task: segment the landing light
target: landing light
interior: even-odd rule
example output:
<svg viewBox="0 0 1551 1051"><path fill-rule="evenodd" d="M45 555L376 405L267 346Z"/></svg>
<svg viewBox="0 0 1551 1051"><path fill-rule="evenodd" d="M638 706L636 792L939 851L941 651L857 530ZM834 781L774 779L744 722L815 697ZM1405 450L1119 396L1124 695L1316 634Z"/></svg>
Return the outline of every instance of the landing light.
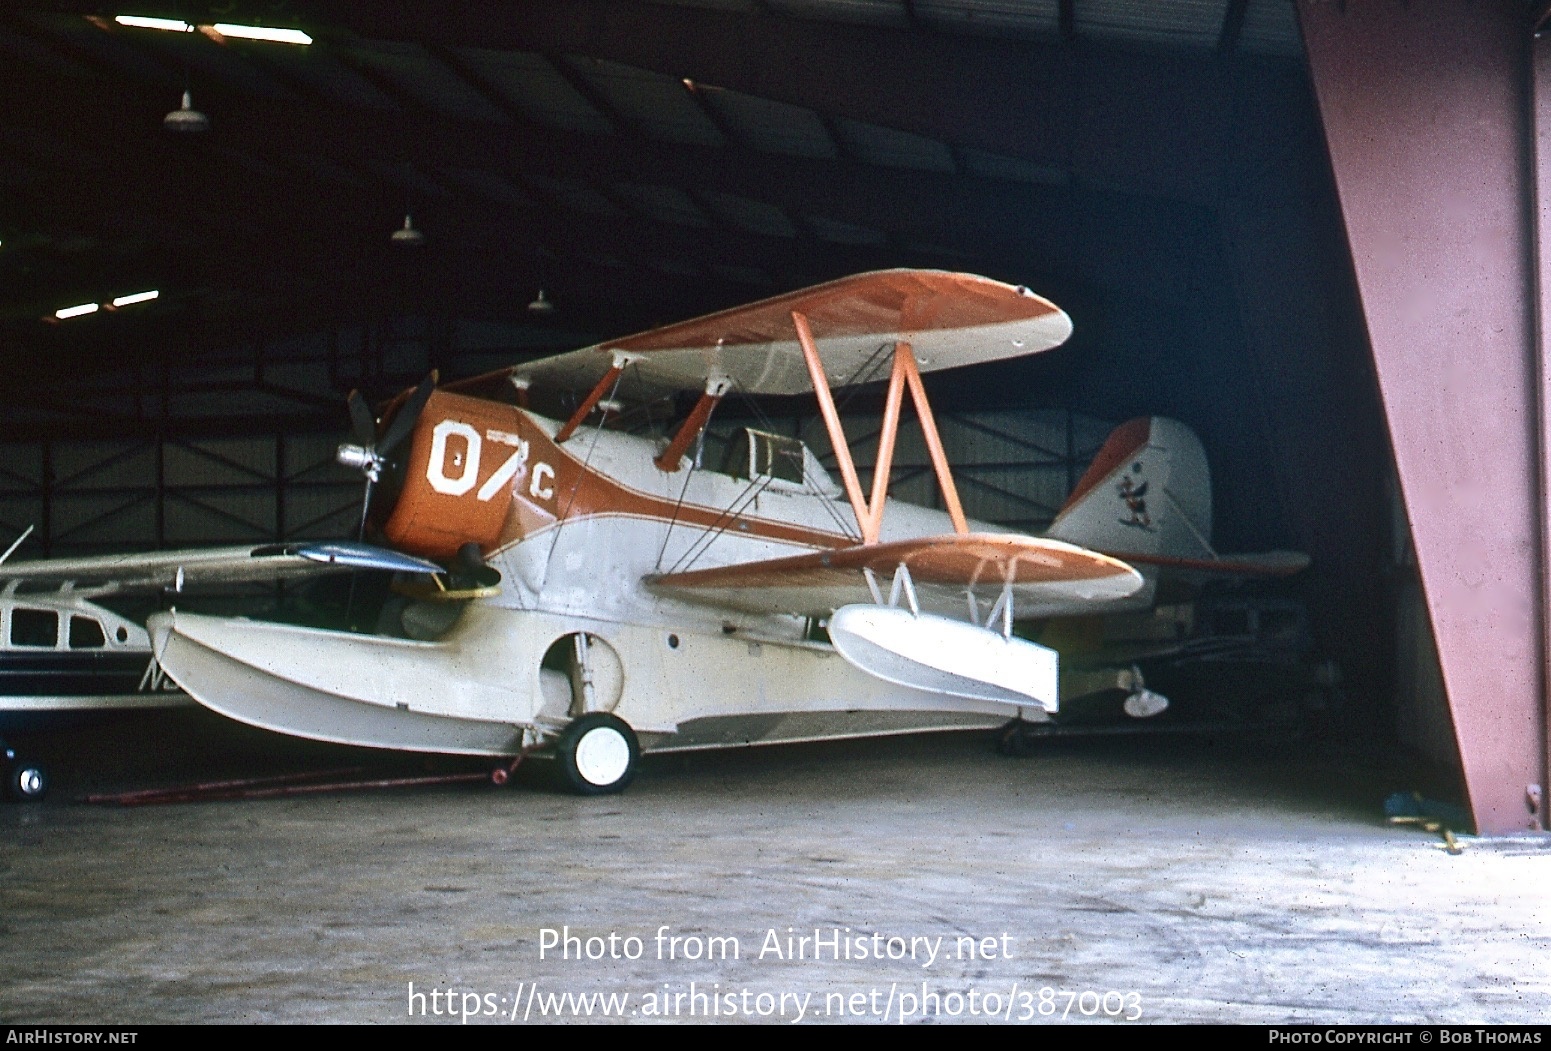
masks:
<svg viewBox="0 0 1551 1051"><path fill-rule="evenodd" d="M153 300L159 297L159 290L150 290L118 297L112 300L112 306L117 308Z"/></svg>
<svg viewBox="0 0 1551 1051"><path fill-rule="evenodd" d="M100 308L98 303L92 302L59 309L54 312L55 318L61 320L97 312Z"/></svg>

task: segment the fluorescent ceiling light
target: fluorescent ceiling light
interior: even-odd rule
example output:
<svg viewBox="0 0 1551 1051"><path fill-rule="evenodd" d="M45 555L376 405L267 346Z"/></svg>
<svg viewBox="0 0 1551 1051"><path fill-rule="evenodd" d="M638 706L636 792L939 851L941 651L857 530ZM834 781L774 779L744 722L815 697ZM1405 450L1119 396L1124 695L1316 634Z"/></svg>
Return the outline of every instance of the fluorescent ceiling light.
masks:
<svg viewBox="0 0 1551 1051"><path fill-rule="evenodd" d="M157 29L184 32L191 32L194 27L182 20L128 15L120 15L115 17L115 21L122 25L139 28Z"/></svg>
<svg viewBox="0 0 1551 1051"><path fill-rule="evenodd" d="M304 45L310 45L313 41L309 35L297 29L260 27L223 23L217 23L211 26L201 28L212 29L221 36ZM181 20L144 16L121 15L114 17L117 23L130 27L186 32L192 32L197 27Z"/></svg>
<svg viewBox="0 0 1551 1051"><path fill-rule="evenodd" d="M62 320L99 311L99 303L87 303L57 310L54 315L56 319Z"/></svg>
<svg viewBox="0 0 1551 1051"><path fill-rule="evenodd" d="M116 308L153 300L159 297L159 290L150 290L138 293L119 297L112 300L112 306Z"/></svg>
<svg viewBox="0 0 1551 1051"><path fill-rule="evenodd" d="M216 23L212 28L223 36L306 45L312 44L312 38L307 34L297 29L257 27L222 23Z"/></svg>

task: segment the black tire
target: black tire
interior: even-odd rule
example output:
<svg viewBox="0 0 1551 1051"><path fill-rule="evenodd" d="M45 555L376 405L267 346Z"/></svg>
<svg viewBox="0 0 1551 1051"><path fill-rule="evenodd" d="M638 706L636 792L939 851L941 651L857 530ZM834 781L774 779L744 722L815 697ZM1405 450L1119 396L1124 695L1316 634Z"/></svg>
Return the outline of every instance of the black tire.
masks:
<svg viewBox="0 0 1551 1051"><path fill-rule="evenodd" d="M47 794L50 782L46 769L40 764L19 760L11 764L7 774L7 791L15 801L28 802L40 801Z"/></svg>
<svg viewBox="0 0 1551 1051"><path fill-rule="evenodd" d="M601 795L621 792L629 785L634 776L640 753L636 735L625 722L612 714L596 712L581 716L568 725L558 739L555 751L563 781L570 790L582 795Z"/></svg>

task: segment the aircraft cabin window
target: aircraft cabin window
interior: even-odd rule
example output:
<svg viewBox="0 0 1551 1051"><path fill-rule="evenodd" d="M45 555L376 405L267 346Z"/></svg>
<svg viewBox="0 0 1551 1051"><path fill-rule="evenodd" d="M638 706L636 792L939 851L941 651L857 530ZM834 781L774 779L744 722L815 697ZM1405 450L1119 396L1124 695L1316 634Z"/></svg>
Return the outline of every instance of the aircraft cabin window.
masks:
<svg viewBox="0 0 1551 1051"><path fill-rule="evenodd" d="M44 647L53 648L57 645L59 632L59 618L55 611L17 608L12 610L11 619L10 642L12 646Z"/></svg>
<svg viewBox="0 0 1551 1051"><path fill-rule="evenodd" d="M69 647L73 649L100 648L106 646L106 639L101 625L96 619L80 616L72 616L70 620L69 637Z"/></svg>

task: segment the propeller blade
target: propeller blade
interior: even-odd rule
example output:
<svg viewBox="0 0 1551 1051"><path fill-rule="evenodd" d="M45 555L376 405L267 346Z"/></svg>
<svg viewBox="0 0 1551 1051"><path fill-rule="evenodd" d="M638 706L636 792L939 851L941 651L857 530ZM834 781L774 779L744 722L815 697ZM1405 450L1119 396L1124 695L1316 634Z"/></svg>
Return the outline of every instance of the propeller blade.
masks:
<svg viewBox="0 0 1551 1051"><path fill-rule="evenodd" d="M377 423L369 405L359 391L353 389L349 394L347 401L352 427L352 433L356 443L362 447L369 448L375 443Z"/></svg>
<svg viewBox="0 0 1551 1051"><path fill-rule="evenodd" d="M361 517L358 532L357 541L364 541L368 519L372 493L374 483L369 475L366 480L362 504Z"/></svg>
<svg viewBox="0 0 1551 1051"><path fill-rule="evenodd" d="M387 456L411 433L417 421L437 383L438 375L434 369L417 387L394 418L377 447L378 455Z"/></svg>

